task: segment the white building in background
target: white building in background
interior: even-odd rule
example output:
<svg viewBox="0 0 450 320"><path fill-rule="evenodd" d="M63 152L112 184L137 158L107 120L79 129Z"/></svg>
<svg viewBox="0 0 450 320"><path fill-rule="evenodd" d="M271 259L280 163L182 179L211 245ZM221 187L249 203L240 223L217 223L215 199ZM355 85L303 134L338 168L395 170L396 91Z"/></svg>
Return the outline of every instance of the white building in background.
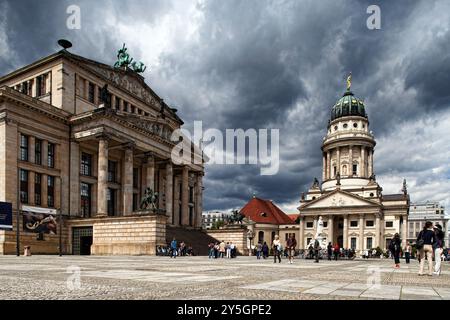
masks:
<svg viewBox="0 0 450 320"><path fill-rule="evenodd" d="M231 212L214 211L210 211L208 212L203 212L202 217L202 228L205 229L210 229L213 227L214 223L221 221L225 221L227 217L231 215L233 213Z"/></svg>
<svg viewBox="0 0 450 320"><path fill-rule="evenodd" d="M426 221L430 221L434 224L440 224L445 232L445 243L448 247L448 243L449 235L448 230L450 217L445 215L445 208L435 201L428 201L424 202L411 203L410 207L408 240L414 242L416 241L418 234L423 228Z"/></svg>

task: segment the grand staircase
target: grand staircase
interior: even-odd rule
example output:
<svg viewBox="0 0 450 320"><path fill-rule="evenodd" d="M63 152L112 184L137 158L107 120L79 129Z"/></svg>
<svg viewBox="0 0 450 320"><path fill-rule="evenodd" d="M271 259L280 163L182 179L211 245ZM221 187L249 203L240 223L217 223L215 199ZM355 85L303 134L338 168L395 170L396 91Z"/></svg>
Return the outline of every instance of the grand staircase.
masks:
<svg viewBox="0 0 450 320"><path fill-rule="evenodd" d="M168 246L175 236L179 246L181 241L185 241L186 247L192 246L195 255L208 255L208 244L211 242L216 242L217 240L209 235L205 232L200 230L188 229L181 228L177 227L167 226L166 229L166 241Z"/></svg>

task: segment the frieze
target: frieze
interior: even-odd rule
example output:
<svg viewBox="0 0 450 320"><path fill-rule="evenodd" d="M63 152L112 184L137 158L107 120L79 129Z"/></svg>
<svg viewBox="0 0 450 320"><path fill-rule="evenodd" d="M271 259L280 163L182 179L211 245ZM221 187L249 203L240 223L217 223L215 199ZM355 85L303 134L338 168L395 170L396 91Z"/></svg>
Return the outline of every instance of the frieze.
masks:
<svg viewBox="0 0 450 320"><path fill-rule="evenodd" d="M171 128L167 125L160 123L149 121L145 121L138 119L128 119L126 120L130 122L137 127L144 130L149 133L156 135L169 142L172 142L171 137L173 132Z"/></svg>

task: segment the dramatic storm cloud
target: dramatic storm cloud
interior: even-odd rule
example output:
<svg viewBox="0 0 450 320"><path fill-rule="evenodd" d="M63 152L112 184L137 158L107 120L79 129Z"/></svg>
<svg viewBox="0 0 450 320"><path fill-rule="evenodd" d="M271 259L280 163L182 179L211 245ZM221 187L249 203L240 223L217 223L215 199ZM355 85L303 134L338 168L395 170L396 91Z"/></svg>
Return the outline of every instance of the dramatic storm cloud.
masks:
<svg viewBox="0 0 450 320"><path fill-rule="evenodd" d="M264 1L260 0L194 1L37 1L4 1L0 3L0 74L5 73L58 50L55 40L65 37L74 43L73 52L109 64L114 62L116 51L125 42L133 56L147 64L146 80L168 103L177 108L188 129L193 128L193 121L202 120L204 128L280 129L280 169L278 175L261 177L259 167L250 165L207 165L205 180L205 210L238 208L242 206L254 193L263 198L272 199L290 213L294 213L302 191L306 191L315 176L320 178L322 163L320 145L325 134L330 108L345 90L345 79L348 72L353 74L353 92L366 102L371 127L378 141L375 154L375 171L385 193L398 193L406 177L412 201L437 200L450 207L450 150L448 145L450 114L450 1L302 1L294 0ZM381 30L369 30L366 25L368 5L377 4L381 9ZM81 10L81 30L69 30L66 26L68 5L78 5Z"/></svg>

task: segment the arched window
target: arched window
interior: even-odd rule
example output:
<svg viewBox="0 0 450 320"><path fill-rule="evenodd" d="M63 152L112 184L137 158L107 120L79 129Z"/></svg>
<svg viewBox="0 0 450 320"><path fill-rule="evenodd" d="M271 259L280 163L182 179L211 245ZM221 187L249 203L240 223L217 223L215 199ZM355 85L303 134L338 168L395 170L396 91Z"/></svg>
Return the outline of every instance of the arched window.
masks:
<svg viewBox="0 0 450 320"><path fill-rule="evenodd" d="M258 243L263 243L264 241L264 233L263 231L259 231L258 234Z"/></svg>

